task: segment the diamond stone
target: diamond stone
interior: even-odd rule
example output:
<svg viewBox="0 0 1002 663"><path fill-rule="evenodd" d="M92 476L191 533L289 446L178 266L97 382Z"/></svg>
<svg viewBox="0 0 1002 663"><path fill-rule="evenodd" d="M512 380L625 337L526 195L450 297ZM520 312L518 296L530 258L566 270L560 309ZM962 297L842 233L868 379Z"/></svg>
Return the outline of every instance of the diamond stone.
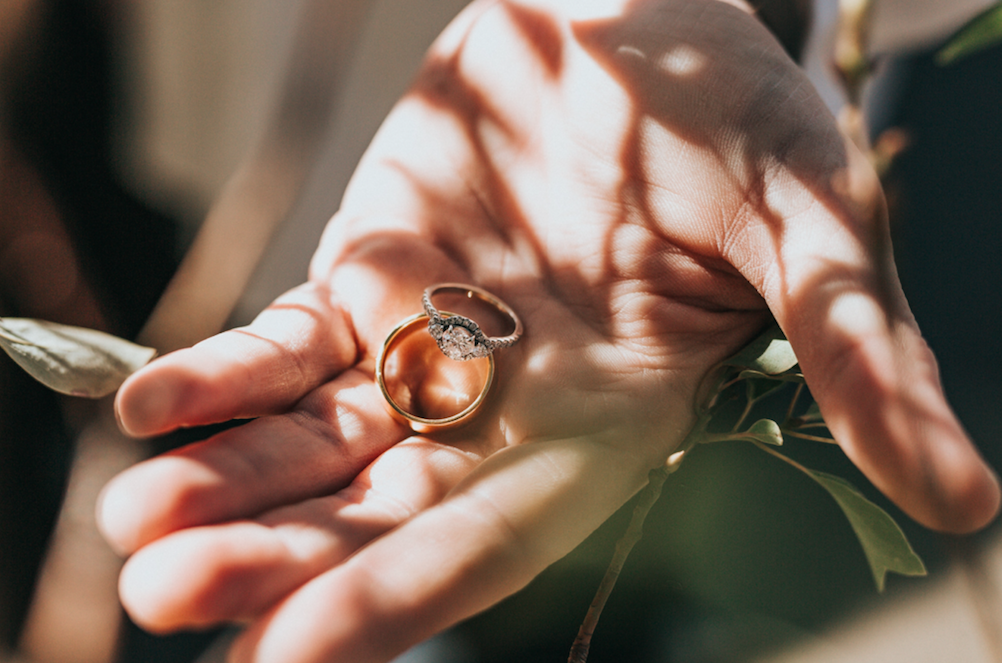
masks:
<svg viewBox="0 0 1002 663"><path fill-rule="evenodd" d="M437 340L439 347L447 357L454 360L461 361L472 359L480 355L474 334L464 327L458 326L452 326L445 329Z"/></svg>

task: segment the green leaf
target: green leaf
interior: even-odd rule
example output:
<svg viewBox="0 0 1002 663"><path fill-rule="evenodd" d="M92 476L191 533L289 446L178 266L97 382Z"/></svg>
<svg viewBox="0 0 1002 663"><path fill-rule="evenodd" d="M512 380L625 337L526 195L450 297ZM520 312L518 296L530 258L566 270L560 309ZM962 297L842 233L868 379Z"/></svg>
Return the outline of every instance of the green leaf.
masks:
<svg viewBox="0 0 1002 663"><path fill-rule="evenodd" d="M754 423L745 431L739 434L742 439L751 439L774 446L782 446L783 442L783 436L779 425L774 421L770 419L760 419Z"/></svg>
<svg viewBox="0 0 1002 663"><path fill-rule="evenodd" d="M831 494L847 517L861 544L871 569L878 591L883 591L886 573L890 571L905 575L914 576L926 575L926 570L921 560L913 550L899 526L885 511L867 499L849 482L837 476L814 470L806 470L811 477Z"/></svg>
<svg viewBox="0 0 1002 663"><path fill-rule="evenodd" d="M774 324L737 354L723 362L725 366L730 366L742 369L746 369L769 375L778 375L791 370L797 365L798 361L789 343L778 326Z"/></svg>
<svg viewBox="0 0 1002 663"><path fill-rule="evenodd" d="M0 322L0 346L18 364L38 381L58 392L71 395L99 398L114 392L128 376L150 361L156 353L154 349L141 346L100 331L23 318L3 318Z"/></svg>
<svg viewBox="0 0 1002 663"><path fill-rule="evenodd" d="M953 63L960 59L996 44L1002 42L1002 3L997 3L978 15L964 26L958 32L936 55L937 63L945 66Z"/></svg>

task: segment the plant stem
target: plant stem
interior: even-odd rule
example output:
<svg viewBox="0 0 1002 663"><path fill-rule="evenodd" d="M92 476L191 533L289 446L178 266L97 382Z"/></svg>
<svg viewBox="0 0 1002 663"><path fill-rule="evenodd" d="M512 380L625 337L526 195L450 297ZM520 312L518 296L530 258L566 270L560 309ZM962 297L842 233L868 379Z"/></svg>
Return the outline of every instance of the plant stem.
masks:
<svg viewBox="0 0 1002 663"><path fill-rule="evenodd" d="M748 398L744 408L740 416L732 428L731 433L733 434L738 432L751 411L757 399Z"/></svg>
<svg viewBox="0 0 1002 663"><path fill-rule="evenodd" d="M701 406L696 409L697 416L701 416L709 412L715 405L721 393L734 384L738 382L742 378L734 378L728 381L725 374L718 376L716 382L709 391L707 397ZM715 368L710 374L716 373L720 367Z"/></svg>
<svg viewBox="0 0 1002 663"><path fill-rule="evenodd" d="M860 107L863 86L872 71L872 64L867 52L874 4L873 0L840 0L838 5L839 17L835 46L834 61L835 67L842 80L850 104L856 108Z"/></svg>
<svg viewBox="0 0 1002 663"><path fill-rule="evenodd" d="M836 439L819 436L815 436L786 429L780 429L784 436L788 436L810 441L832 444L837 444Z"/></svg>
<svg viewBox="0 0 1002 663"><path fill-rule="evenodd" d="M813 477L810 471L804 466L783 454L769 447L769 446L754 440L748 440L754 445L763 451L783 461L808 475Z"/></svg>
<svg viewBox="0 0 1002 663"><path fill-rule="evenodd" d="M840 77L847 97L847 102L840 112L838 118L839 126L864 154L872 155L870 143L862 107L863 90L872 73L872 64L867 51L873 12L874 0L839 0L839 18L835 44L834 63L836 71Z"/></svg>
<svg viewBox="0 0 1002 663"><path fill-rule="evenodd" d="M615 552L580 628L569 654L568 663L585 663L589 652L591 639L602 611L614 587L627 558L632 549L641 537L645 519L650 510L659 497L665 481L674 468L662 466L650 472L647 486L643 489L638 502L634 507L630 523L625 533L617 543Z"/></svg>
<svg viewBox="0 0 1002 663"><path fill-rule="evenodd" d="M797 385L797 387L791 399L785 418L785 422L789 422L792 417L795 406L804 387L803 383Z"/></svg>

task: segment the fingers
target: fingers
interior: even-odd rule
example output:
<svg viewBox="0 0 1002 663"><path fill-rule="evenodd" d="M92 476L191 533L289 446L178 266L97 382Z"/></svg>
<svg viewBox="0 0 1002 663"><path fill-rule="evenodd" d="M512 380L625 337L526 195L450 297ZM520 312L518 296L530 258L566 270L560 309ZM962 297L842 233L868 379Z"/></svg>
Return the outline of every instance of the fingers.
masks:
<svg viewBox="0 0 1002 663"><path fill-rule="evenodd" d="M310 581L248 630L235 645L231 661L282 660L290 663L387 661L410 646L512 594L583 539L642 486L648 471L643 462L592 440L551 440L511 448L491 456L441 502L369 544L342 564Z"/></svg>
<svg viewBox="0 0 1002 663"><path fill-rule="evenodd" d="M287 409L311 389L354 363L357 352L350 326L343 312L330 304L328 291L308 284L286 294L267 309L248 327L229 331L204 341L191 348L166 355L130 377L120 389L116 398L116 410L121 426L127 433L137 436L158 435L180 427L201 425L277 412Z"/></svg>
<svg viewBox="0 0 1002 663"><path fill-rule="evenodd" d="M967 532L985 526L998 512L1000 496L998 480L967 437L944 397L935 361L914 323L894 269L882 196L875 174L850 144L839 150L846 158L843 168L831 171L828 181L815 182L814 200L797 214L784 214L785 222L771 226L753 221L747 227L752 258L745 263L745 271L759 287L795 349L812 392L820 406L831 431L850 458L878 488L915 519L932 528L952 532ZM796 198L789 193L799 189L799 200L805 199L801 185L781 178L771 189L779 206Z"/></svg>
<svg viewBox="0 0 1002 663"><path fill-rule="evenodd" d="M379 454L402 439L404 432L385 412L377 388L368 374L353 369L304 399L291 414L258 419L197 444L138 464L114 478L104 490L98 504L98 523L105 537L119 553L130 553L159 537L182 528L256 516L265 510L336 491L344 487Z"/></svg>
<svg viewBox="0 0 1002 663"><path fill-rule="evenodd" d="M479 455L421 438L412 438L391 448L366 469L347 488L330 497L318 498L272 511L254 520L186 529L157 540L136 553L125 565L120 584L123 605L138 624L158 632L253 619L311 578L342 561L359 548L421 510L436 503L480 460Z"/></svg>

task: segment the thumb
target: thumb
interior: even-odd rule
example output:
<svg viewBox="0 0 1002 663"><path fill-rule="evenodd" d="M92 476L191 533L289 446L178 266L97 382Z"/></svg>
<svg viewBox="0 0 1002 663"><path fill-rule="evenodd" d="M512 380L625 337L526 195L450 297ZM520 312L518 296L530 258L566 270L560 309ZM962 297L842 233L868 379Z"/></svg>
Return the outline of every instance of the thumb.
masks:
<svg viewBox="0 0 1002 663"><path fill-rule="evenodd" d="M747 245L754 258L745 257L746 275L763 295L794 348L806 380L833 435L847 455L871 482L914 519L933 529L957 533L973 531L987 525L999 510L1000 494L998 478L981 457L948 404L940 384L936 360L923 339L908 306L894 267L885 205L879 182L863 155L846 142L845 165L820 184L806 212L780 216L784 221L757 224ZM772 200L790 200L783 194L803 184L779 179L773 185Z"/></svg>

